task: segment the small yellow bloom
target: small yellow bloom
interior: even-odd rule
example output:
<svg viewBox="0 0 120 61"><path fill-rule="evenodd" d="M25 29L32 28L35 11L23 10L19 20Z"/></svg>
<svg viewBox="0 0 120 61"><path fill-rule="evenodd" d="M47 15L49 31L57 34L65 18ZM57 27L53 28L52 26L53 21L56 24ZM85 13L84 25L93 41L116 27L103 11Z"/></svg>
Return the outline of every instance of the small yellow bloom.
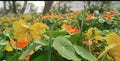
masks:
<svg viewBox="0 0 120 61"><path fill-rule="evenodd" d="M91 38L93 36L100 35L100 31L99 31L95 28L90 27L87 32L87 34L86 32L87 37Z"/></svg>
<svg viewBox="0 0 120 61"><path fill-rule="evenodd" d="M28 55L30 55L34 54L34 53L33 49Z"/></svg>
<svg viewBox="0 0 120 61"><path fill-rule="evenodd" d="M91 28L93 27L89 28L86 34L88 38L92 38L91 37L93 33L92 31L95 29Z"/></svg>
<svg viewBox="0 0 120 61"><path fill-rule="evenodd" d="M13 49L10 45L10 43L8 43L5 48L5 50L11 52L9 51L13 51Z"/></svg>
<svg viewBox="0 0 120 61"><path fill-rule="evenodd" d="M102 40L102 37L100 35L96 35L95 37L94 35L94 39L97 40Z"/></svg>
<svg viewBox="0 0 120 61"><path fill-rule="evenodd" d="M64 24L60 27L63 29L66 29L66 26L68 25Z"/></svg>
<svg viewBox="0 0 120 61"><path fill-rule="evenodd" d="M99 31L95 28L90 27L86 33L86 35L89 40L94 41L95 41L97 44L98 40L102 41L102 37L100 31Z"/></svg>

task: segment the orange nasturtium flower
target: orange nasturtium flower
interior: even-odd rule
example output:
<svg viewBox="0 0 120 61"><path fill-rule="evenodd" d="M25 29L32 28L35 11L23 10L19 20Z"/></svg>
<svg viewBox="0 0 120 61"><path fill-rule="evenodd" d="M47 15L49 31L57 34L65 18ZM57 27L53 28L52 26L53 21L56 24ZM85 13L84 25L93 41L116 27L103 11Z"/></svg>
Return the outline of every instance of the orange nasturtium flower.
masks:
<svg viewBox="0 0 120 61"><path fill-rule="evenodd" d="M118 17L119 22L120 21L120 17Z"/></svg>
<svg viewBox="0 0 120 61"><path fill-rule="evenodd" d="M18 48L25 48L23 47L27 46L28 42L27 40L22 40L24 41L18 40L17 43L15 43L17 42L12 39L10 39L10 43L12 46L16 46L16 44Z"/></svg>
<svg viewBox="0 0 120 61"><path fill-rule="evenodd" d="M11 37L10 42L10 44L13 46L17 45L16 44L16 43Z"/></svg>
<svg viewBox="0 0 120 61"><path fill-rule="evenodd" d="M25 48L23 47L27 46L28 42L27 40L22 40L24 41L18 40L17 43L18 41L17 46L19 48Z"/></svg>
<svg viewBox="0 0 120 61"><path fill-rule="evenodd" d="M111 19L111 14L109 13L105 15L107 16L106 17L109 19Z"/></svg>
<svg viewBox="0 0 120 61"><path fill-rule="evenodd" d="M86 19L86 21L90 21L94 16L94 14L92 14L88 15L88 17Z"/></svg>
<svg viewBox="0 0 120 61"><path fill-rule="evenodd" d="M15 38L22 41L26 39L31 40L31 39L40 40L42 36L46 31L46 29L47 25L43 23L38 22L33 24L34 25L27 25L27 23L23 20L18 20L20 21L15 21L13 24L14 34Z"/></svg>
<svg viewBox="0 0 120 61"><path fill-rule="evenodd" d="M75 14L79 15L80 13L81 12L77 10L76 9Z"/></svg>
<svg viewBox="0 0 120 61"><path fill-rule="evenodd" d="M108 11L108 8L104 8L105 11Z"/></svg>
<svg viewBox="0 0 120 61"><path fill-rule="evenodd" d="M111 24L113 20L111 18L111 13L107 13L109 14L106 14L106 16L108 19Z"/></svg>
<svg viewBox="0 0 120 61"><path fill-rule="evenodd" d="M105 14L100 17L105 18L106 17L111 24L113 20L112 21L111 15L113 14L109 13L107 14L105 16Z"/></svg>
<svg viewBox="0 0 120 61"><path fill-rule="evenodd" d="M5 23L9 23L10 21L11 20L7 19L6 18Z"/></svg>
<svg viewBox="0 0 120 61"><path fill-rule="evenodd" d="M34 19L33 22L35 23L39 21L38 19Z"/></svg>
<svg viewBox="0 0 120 61"><path fill-rule="evenodd" d="M74 26L72 27L73 31L72 33L78 33L79 31L76 26Z"/></svg>
<svg viewBox="0 0 120 61"><path fill-rule="evenodd" d="M116 12L114 10L110 10L111 15L115 14Z"/></svg>
<svg viewBox="0 0 120 61"><path fill-rule="evenodd" d="M63 25L61 28L66 30L68 32L74 34L79 32L78 28L75 26L71 26L64 24Z"/></svg>
<svg viewBox="0 0 120 61"><path fill-rule="evenodd" d="M105 15L100 16L103 18L104 18L107 16Z"/></svg>

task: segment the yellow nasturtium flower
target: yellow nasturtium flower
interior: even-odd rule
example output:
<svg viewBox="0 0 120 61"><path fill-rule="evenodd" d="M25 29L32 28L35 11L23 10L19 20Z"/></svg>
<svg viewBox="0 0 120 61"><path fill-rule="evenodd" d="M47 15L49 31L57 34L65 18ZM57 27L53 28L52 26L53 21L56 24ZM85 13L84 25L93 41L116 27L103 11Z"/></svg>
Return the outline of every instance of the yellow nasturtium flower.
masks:
<svg viewBox="0 0 120 61"><path fill-rule="evenodd" d="M63 29L66 29L66 26L68 25L64 24L60 27Z"/></svg>
<svg viewBox="0 0 120 61"><path fill-rule="evenodd" d="M30 27L26 25L28 24L22 20L18 20L20 21L15 21L13 24L14 34L15 38L20 39L18 40L23 40L27 38L28 37L24 35L27 33L27 29Z"/></svg>
<svg viewBox="0 0 120 61"><path fill-rule="evenodd" d="M32 25L29 27L30 34L32 35L33 39L41 39L41 37L46 31L46 24L40 23L36 23Z"/></svg>
<svg viewBox="0 0 120 61"><path fill-rule="evenodd" d="M102 39L100 31L99 31L95 28L90 27L86 33L87 38L89 39L93 39L97 42L99 39L101 42Z"/></svg>
<svg viewBox="0 0 120 61"><path fill-rule="evenodd" d="M5 48L6 51L13 51L13 49L10 44L11 43L8 43Z"/></svg>
<svg viewBox="0 0 120 61"><path fill-rule="evenodd" d="M100 40L101 42L102 38L101 35L95 35L94 38L96 40Z"/></svg>
<svg viewBox="0 0 120 61"><path fill-rule="evenodd" d="M115 60L116 61L120 61L120 47L119 49L120 45L120 36L113 32L109 34L106 36L106 41L109 47L110 46L114 44L116 46L114 46L110 49L108 50L108 54L109 52L110 56L113 56Z"/></svg>
<svg viewBox="0 0 120 61"><path fill-rule="evenodd" d="M46 29L47 25L43 23L38 22L34 24L29 26L30 25L26 25L28 24L23 20L18 20L20 21L17 21L13 23L14 35L17 39L22 40L26 39L30 40L33 39L37 40L41 39L41 37L46 31Z"/></svg>

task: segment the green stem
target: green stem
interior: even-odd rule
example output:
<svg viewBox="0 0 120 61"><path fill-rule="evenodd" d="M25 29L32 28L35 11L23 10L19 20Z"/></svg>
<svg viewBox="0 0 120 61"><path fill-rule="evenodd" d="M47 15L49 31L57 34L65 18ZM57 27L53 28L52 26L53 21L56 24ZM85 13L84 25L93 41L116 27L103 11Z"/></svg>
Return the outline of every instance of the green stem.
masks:
<svg viewBox="0 0 120 61"><path fill-rule="evenodd" d="M80 31L80 38L81 36L80 41L82 40L82 34L84 21L82 18L81 27L79 25L79 21L76 22L74 21L77 25L77 26ZM79 20L81 20L80 18ZM78 41L77 43L79 43Z"/></svg>
<svg viewBox="0 0 120 61"><path fill-rule="evenodd" d="M38 45L37 43L33 43L33 45L28 48L19 58L19 61L22 61L25 57L26 56Z"/></svg>
<svg viewBox="0 0 120 61"><path fill-rule="evenodd" d="M101 60L101 61L105 60L104 59L107 55L106 53Z"/></svg>
<svg viewBox="0 0 120 61"><path fill-rule="evenodd" d="M81 15L82 19L80 20L82 20L81 27L81 34L83 30L83 26L85 22L84 20L85 20L84 16L85 18L85 14L82 10L83 15Z"/></svg>
<svg viewBox="0 0 120 61"><path fill-rule="evenodd" d="M81 33L82 35L83 28L84 20L82 18L81 29Z"/></svg>
<svg viewBox="0 0 120 61"><path fill-rule="evenodd" d="M80 41L82 41L82 37L83 27L84 21L85 20L81 19L82 20L80 30ZM83 18L83 17L82 16L82 18Z"/></svg>
<svg viewBox="0 0 120 61"><path fill-rule="evenodd" d="M52 42L52 36L53 30L53 26L51 26L51 29L49 41L48 52L48 61L51 61L51 56L52 48L51 50Z"/></svg>
<svg viewBox="0 0 120 61"><path fill-rule="evenodd" d="M17 55L17 51L18 53L17 49L18 41L16 41L16 48L15 53L16 51L16 57ZM15 60L17 61L17 59Z"/></svg>
<svg viewBox="0 0 120 61"><path fill-rule="evenodd" d="M76 23L79 30L81 29L79 25L79 24L78 20Z"/></svg>

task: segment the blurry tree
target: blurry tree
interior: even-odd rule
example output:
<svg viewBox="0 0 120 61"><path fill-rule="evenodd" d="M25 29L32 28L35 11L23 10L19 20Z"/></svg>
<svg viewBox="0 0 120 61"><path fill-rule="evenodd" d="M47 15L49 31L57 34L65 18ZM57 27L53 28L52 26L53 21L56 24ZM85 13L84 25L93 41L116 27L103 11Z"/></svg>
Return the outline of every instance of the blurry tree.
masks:
<svg viewBox="0 0 120 61"><path fill-rule="evenodd" d="M13 7L12 7L14 14L17 14L16 7L16 1L12 1L13 3Z"/></svg>
<svg viewBox="0 0 120 61"><path fill-rule="evenodd" d="M4 14L6 12L2 12L4 11L4 8L0 8L0 14Z"/></svg>
<svg viewBox="0 0 120 61"><path fill-rule="evenodd" d="M62 13L64 14L65 13L69 12L71 7L72 6L68 6L66 2L66 1L59 1L59 2L55 4L51 7L51 11ZM69 1L67 1L67 2L68 2Z"/></svg>
<svg viewBox="0 0 120 61"><path fill-rule="evenodd" d="M27 1L24 1L24 4L21 10L22 15L25 11L27 5Z"/></svg>
<svg viewBox="0 0 120 61"><path fill-rule="evenodd" d="M45 7L44 5L43 15L45 15L50 9L54 1L45 1Z"/></svg>
<svg viewBox="0 0 120 61"><path fill-rule="evenodd" d="M4 13L5 14L7 14L6 2L7 1L3 1Z"/></svg>
<svg viewBox="0 0 120 61"><path fill-rule="evenodd" d="M12 2L8 1L3 1L3 5L4 11L3 9L4 13L2 14L8 14L11 10L12 8L11 3ZM8 4L9 8L10 9L7 9L7 5L5 4L8 2L9 6Z"/></svg>
<svg viewBox="0 0 120 61"><path fill-rule="evenodd" d="M16 8L18 13L19 12L21 11L21 7L22 7L20 3L16 3Z"/></svg>
<svg viewBox="0 0 120 61"><path fill-rule="evenodd" d="M84 1L84 9L88 10L88 12L89 10L91 14L92 12L93 14L94 10L98 10L101 14L104 10L104 8L108 7L106 8L111 8L111 2L113 1Z"/></svg>
<svg viewBox="0 0 120 61"><path fill-rule="evenodd" d="M11 1L3 1L4 10L4 14L12 13L17 14L19 12L23 14L25 10L27 5L27 1L24 1L23 7L21 9L17 9L22 6L18 3L15 2L17 1L12 1L12 4ZM6 3L8 2L8 3L9 8L7 10L6 6L7 7Z"/></svg>
<svg viewBox="0 0 120 61"><path fill-rule="evenodd" d="M28 3L28 6L27 6L29 10L30 13L35 13L37 11L38 7L34 7L36 6L32 3Z"/></svg>

